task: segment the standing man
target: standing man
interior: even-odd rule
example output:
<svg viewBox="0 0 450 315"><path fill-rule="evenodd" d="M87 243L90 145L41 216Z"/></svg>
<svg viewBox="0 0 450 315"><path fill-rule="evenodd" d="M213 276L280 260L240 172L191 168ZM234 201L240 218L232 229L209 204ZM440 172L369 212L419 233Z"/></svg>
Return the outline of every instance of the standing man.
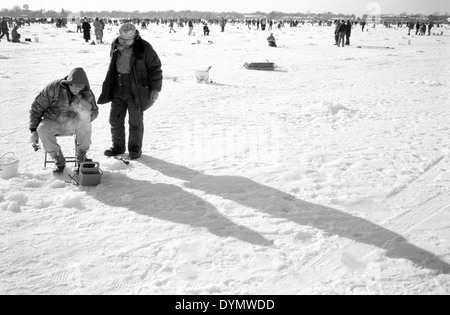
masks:
<svg viewBox="0 0 450 315"><path fill-rule="evenodd" d="M345 39L346 33L348 28L346 22L343 20L342 20L337 31L338 35L338 46L339 48L342 43L342 47L345 47Z"/></svg>
<svg viewBox="0 0 450 315"><path fill-rule="evenodd" d="M430 21L428 25L428 36L431 36L431 31L434 26L433 22Z"/></svg>
<svg viewBox="0 0 450 315"><path fill-rule="evenodd" d="M350 44L350 39L352 31L352 22L349 20L347 20L347 22L345 32L346 42L345 40L345 45L349 46Z"/></svg>
<svg viewBox="0 0 450 315"><path fill-rule="evenodd" d="M76 18L76 23L77 29L76 33L82 32L82 25L81 18L79 17Z"/></svg>
<svg viewBox="0 0 450 315"><path fill-rule="evenodd" d="M189 20L188 23L189 33L188 31L188 36L191 36L193 32L194 28L194 26L192 20Z"/></svg>
<svg viewBox="0 0 450 315"><path fill-rule="evenodd" d="M222 18L220 25L221 27L221 32L225 32L225 29L227 22L225 18Z"/></svg>
<svg viewBox="0 0 450 315"><path fill-rule="evenodd" d="M174 27L174 23L173 20L170 20L169 25L170 29L169 33L171 33L173 31L175 34L176 32L173 27Z"/></svg>
<svg viewBox="0 0 450 315"><path fill-rule="evenodd" d="M112 102L109 122L110 121L112 137L112 147L104 152L105 156L116 156L126 152L125 117L128 111L129 119L129 134L128 145L129 159L135 160L140 158L142 154L144 127L144 112L153 105L157 99L162 88L163 79L160 60L157 54L149 43L141 38L134 25L130 23L125 23L119 28L120 36L112 43L110 66L104 82L101 95L98 101L99 105Z"/></svg>
<svg viewBox="0 0 450 315"><path fill-rule="evenodd" d="M103 44L103 34L104 24L102 20L101 20L97 17L95 20L93 26L94 24L95 33L97 44Z"/></svg>
<svg viewBox="0 0 450 315"><path fill-rule="evenodd" d="M90 34L91 30L91 26L87 18L85 16L82 26L84 37L84 41L85 39L86 43L90 43L89 42L91 38Z"/></svg>
<svg viewBox="0 0 450 315"><path fill-rule="evenodd" d="M6 20L6 16L5 18L4 16L0 24L1 32L0 40L6 35L8 43L9 41L10 43L9 31L8 24Z"/></svg>
<svg viewBox="0 0 450 315"><path fill-rule="evenodd" d="M40 138L46 152L51 156L55 163L56 168L53 172L62 173L66 165L66 161L56 138L59 135L76 135L77 149L77 154L76 158L79 163L86 161L86 155L90 147L91 143L92 128L91 123L98 117L98 107L96 103L94 94L90 88L89 80L83 68L76 68L71 71L67 77L55 81L49 84L37 97L33 103L30 112L30 130L32 134L30 142L37 146Z"/></svg>

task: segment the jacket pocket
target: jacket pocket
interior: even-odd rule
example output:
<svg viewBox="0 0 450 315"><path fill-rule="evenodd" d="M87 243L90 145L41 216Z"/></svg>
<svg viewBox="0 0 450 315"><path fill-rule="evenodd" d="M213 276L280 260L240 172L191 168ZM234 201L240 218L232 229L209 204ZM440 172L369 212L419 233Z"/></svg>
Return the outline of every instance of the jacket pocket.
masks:
<svg viewBox="0 0 450 315"><path fill-rule="evenodd" d="M141 101L141 107L142 111L146 111L148 109L152 106L154 102L151 101L151 93L150 89L141 85L137 85L139 96L139 97Z"/></svg>
<svg viewBox="0 0 450 315"><path fill-rule="evenodd" d="M139 59L135 61L136 68L136 72L138 85L139 84L143 86L149 86L148 73L148 72L145 61L144 59Z"/></svg>

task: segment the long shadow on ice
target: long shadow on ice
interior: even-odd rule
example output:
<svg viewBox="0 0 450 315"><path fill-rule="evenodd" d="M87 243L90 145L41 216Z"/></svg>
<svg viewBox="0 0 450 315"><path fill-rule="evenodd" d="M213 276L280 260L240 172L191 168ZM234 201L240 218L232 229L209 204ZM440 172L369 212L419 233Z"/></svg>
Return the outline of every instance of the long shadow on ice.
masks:
<svg viewBox="0 0 450 315"><path fill-rule="evenodd" d="M357 242L372 245L386 251L386 255L391 258L406 259L421 267L444 273L450 273L450 265L433 254L410 243L402 236L396 233L371 222L335 209L299 200L291 195L273 188L259 184L247 178L236 176L212 176L184 167L146 156L141 159L143 163L153 169L158 171L167 176L180 179L185 181L185 187L205 192L210 195L214 195L266 213L274 217L289 220L303 226L310 226L321 230L330 235L335 235L353 240Z"/></svg>
<svg viewBox="0 0 450 315"><path fill-rule="evenodd" d="M154 218L179 224L185 224L194 227L200 227L205 228L211 233L220 237L232 237L254 245L267 246L273 245L271 242L259 234L246 227L238 225L234 223L222 215L213 205L175 185L163 184L153 184L147 181L133 179L123 174L112 174L106 171L102 179L102 184L96 190L86 190L87 193L102 203L109 206L126 208L139 214Z"/></svg>

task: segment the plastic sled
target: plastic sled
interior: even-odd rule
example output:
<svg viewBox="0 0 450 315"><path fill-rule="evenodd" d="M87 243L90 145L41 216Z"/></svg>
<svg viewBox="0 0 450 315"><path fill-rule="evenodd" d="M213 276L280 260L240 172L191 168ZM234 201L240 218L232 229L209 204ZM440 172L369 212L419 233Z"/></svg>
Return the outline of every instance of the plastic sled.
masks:
<svg viewBox="0 0 450 315"><path fill-rule="evenodd" d="M253 70L258 70L271 71L275 70L275 64L271 62L258 62L254 63L245 63L244 66L246 69Z"/></svg>

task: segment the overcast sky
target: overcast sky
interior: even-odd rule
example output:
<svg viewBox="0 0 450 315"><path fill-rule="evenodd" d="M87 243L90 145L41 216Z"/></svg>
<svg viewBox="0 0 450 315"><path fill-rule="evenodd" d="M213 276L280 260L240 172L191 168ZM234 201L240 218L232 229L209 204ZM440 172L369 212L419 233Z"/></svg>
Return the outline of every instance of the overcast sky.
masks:
<svg viewBox="0 0 450 315"><path fill-rule="evenodd" d="M157 11L174 10L217 11L215 12L232 11L244 13L257 11L268 12L274 11L289 12L309 12L318 13L330 11L334 13L353 13L359 16L363 14L379 13L384 14L406 12L412 14L420 13L431 14L436 12L445 13L450 13L450 0L380 0L376 1L360 0L242 0L227 0L223 1L211 0L181 0L143 1L103 0L80 1L74 0L65 1L55 0L1 0L0 8L11 8L16 5L22 6L28 4L31 10L50 9L60 12L62 8L73 12L84 11L118 10L127 11Z"/></svg>

